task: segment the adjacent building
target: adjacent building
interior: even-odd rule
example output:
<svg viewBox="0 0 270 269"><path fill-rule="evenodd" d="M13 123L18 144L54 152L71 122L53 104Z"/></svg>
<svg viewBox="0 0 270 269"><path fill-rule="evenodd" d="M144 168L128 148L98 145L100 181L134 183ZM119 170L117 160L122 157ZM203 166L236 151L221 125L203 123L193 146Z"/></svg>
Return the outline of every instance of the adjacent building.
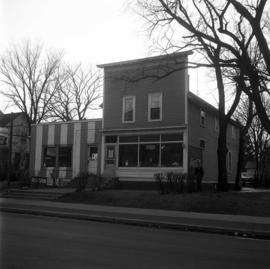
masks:
<svg viewBox="0 0 270 269"><path fill-rule="evenodd" d="M3 179L7 177L7 173L9 156L11 150L11 158L12 172L28 169L29 163L29 147L28 126L26 118L24 113L20 112L21 113L16 113L0 114L0 177ZM9 143L10 139L11 139L11 149ZM10 138L11 132L12 134L12 139ZM10 129L12 126L12 133Z"/></svg>

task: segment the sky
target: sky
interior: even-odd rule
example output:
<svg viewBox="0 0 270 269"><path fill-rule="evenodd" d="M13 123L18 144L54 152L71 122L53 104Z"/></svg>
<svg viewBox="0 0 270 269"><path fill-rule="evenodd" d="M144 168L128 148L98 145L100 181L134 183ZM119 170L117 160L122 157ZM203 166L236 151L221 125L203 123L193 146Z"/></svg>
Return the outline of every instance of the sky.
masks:
<svg viewBox="0 0 270 269"><path fill-rule="evenodd" d="M73 63L82 63L86 66L119 61L153 56L152 43L149 39L146 31L145 22L128 7L128 2L133 0L20 0L0 0L0 54L2 53L12 45L20 43L26 40L30 40L35 43L41 43L48 49L64 52L66 61ZM208 79L205 72L190 70L190 89L206 100L215 105L216 101L213 97L213 86L208 87ZM11 112L14 108L5 109L6 104L0 99L0 110L5 110L5 112Z"/></svg>

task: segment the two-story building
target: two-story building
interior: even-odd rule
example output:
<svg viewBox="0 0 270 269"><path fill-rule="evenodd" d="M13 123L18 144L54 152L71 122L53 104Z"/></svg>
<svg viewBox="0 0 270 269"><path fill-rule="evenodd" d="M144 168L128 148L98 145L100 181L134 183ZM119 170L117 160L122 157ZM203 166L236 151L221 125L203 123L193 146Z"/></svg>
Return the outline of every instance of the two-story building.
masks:
<svg viewBox="0 0 270 269"><path fill-rule="evenodd" d="M101 173L106 176L115 176L124 182L154 182L154 173L165 172L179 172L188 173L190 167L194 161L201 159L205 173L204 182L217 182L217 150L218 128L218 110L189 91L189 79L187 66L189 51L180 53L122 62L99 65L99 67L104 69L104 100L103 107ZM239 132L237 125L231 122L228 129L228 181L233 181L236 170Z"/></svg>

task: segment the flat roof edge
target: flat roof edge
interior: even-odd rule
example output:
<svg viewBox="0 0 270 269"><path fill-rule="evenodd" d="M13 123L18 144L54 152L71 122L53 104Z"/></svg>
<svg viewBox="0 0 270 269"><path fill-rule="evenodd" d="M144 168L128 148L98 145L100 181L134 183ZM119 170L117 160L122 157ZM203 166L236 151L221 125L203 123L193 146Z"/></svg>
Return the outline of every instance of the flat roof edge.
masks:
<svg viewBox="0 0 270 269"><path fill-rule="evenodd" d="M33 124L30 125L33 126L44 125L55 124L70 124L75 123L86 122L97 121L101 121L104 119L102 118L94 118L92 119L79 120L67 121L55 121L45 122Z"/></svg>
<svg viewBox="0 0 270 269"><path fill-rule="evenodd" d="M169 54L165 54L156 56L142 58L124 61L108 63L104 64L99 64L96 66L100 68L115 67L125 65L137 64L139 63L150 62L160 60L164 60L167 58L169 59L175 57L179 58L187 56L193 54L193 51L191 50L187 50L189 51L178 52Z"/></svg>

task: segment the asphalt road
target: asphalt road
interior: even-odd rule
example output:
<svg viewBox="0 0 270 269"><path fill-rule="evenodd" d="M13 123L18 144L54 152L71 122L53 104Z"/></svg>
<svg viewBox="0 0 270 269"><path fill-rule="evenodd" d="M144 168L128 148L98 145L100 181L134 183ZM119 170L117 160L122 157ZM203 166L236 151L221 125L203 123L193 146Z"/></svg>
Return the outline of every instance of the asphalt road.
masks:
<svg viewBox="0 0 270 269"><path fill-rule="evenodd" d="M256 268L261 269L270 267L270 241L263 240L245 239L227 236L159 229L113 224L65 219L7 213L1 213L1 246L0 269L28 268L51 268L63 269L70 268L147 268L219 268L238 268Z"/></svg>

